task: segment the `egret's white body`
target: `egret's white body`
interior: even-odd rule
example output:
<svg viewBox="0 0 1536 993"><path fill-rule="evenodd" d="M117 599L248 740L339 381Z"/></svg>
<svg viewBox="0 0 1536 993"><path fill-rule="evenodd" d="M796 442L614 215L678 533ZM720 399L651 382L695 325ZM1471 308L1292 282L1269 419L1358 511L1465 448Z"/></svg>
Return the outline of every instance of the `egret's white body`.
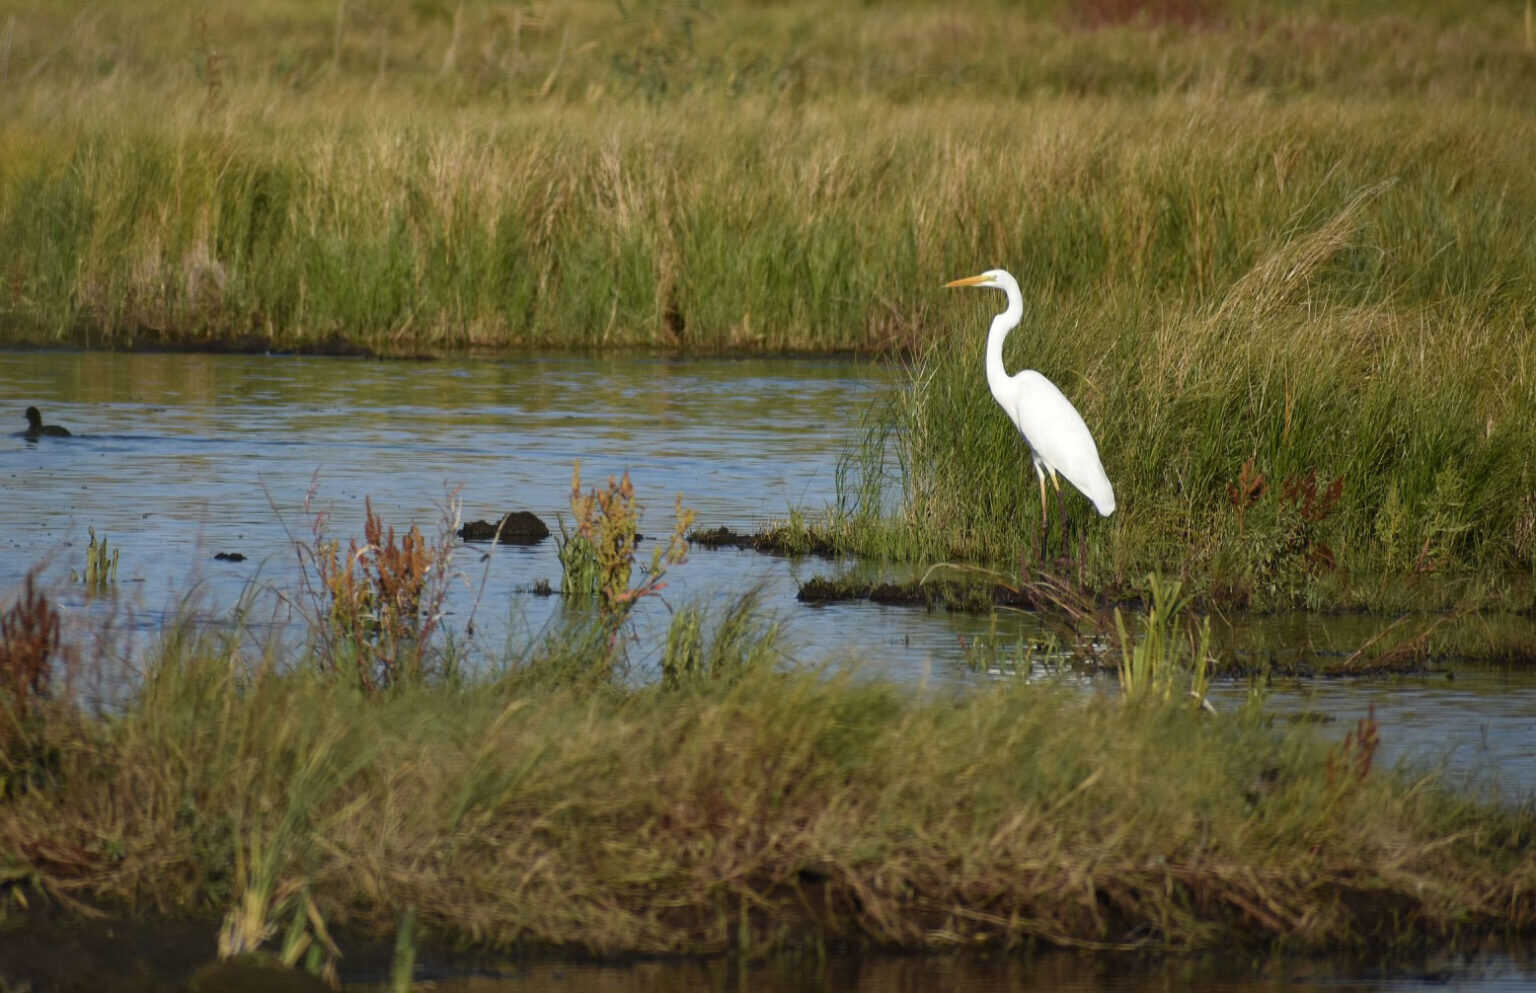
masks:
<svg viewBox="0 0 1536 993"><path fill-rule="evenodd" d="M1007 295L1007 308L992 319L986 349L986 376L991 393L1022 434L1030 449L1041 492L1042 532L1046 528L1045 480L1048 473L1059 494L1058 472L1089 498L1101 515L1110 516L1116 507L1113 489L1103 467L1093 437L1078 411L1054 383L1035 370L1024 370L1010 377L1003 364L1003 344L1008 334L1020 323L1024 307L1018 283L1007 271L996 269L945 284L950 287L969 286L1000 289Z"/></svg>

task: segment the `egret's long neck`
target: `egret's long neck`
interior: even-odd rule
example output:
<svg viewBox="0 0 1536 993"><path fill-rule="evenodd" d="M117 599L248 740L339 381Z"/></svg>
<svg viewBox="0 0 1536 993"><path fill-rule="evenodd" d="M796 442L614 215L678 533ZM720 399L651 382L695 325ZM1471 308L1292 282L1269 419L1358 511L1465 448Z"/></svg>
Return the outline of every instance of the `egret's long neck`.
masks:
<svg viewBox="0 0 1536 993"><path fill-rule="evenodd" d="M1012 287L1004 287L1008 296L1008 308L995 316L991 323L987 344L986 359L986 373L989 386L995 398L1002 404L1006 395L1005 389L1008 379L1003 360L1003 345L1008 333L1017 326L1022 316L1022 300L1019 291Z"/></svg>

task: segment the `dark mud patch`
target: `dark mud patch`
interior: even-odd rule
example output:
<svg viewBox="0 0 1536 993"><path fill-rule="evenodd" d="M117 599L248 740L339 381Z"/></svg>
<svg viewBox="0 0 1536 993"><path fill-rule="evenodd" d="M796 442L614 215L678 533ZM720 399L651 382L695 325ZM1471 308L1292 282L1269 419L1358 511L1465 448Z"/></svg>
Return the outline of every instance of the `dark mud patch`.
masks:
<svg viewBox="0 0 1536 993"><path fill-rule="evenodd" d="M1017 589L1001 585L970 584L947 581L897 584L834 580L815 576L799 588L797 599L802 603L817 604L856 601L867 601L880 604L929 608L939 607L960 612L983 613L1000 606L1032 611L1057 608L1061 603L1040 592L1028 589Z"/></svg>
<svg viewBox="0 0 1536 993"><path fill-rule="evenodd" d="M483 520L477 520L464 524L456 534L465 541L498 541L503 544L520 545L532 545L544 540L551 534L546 524L536 515L528 511L515 511L504 514L495 525Z"/></svg>
<svg viewBox="0 0 1536 993"><path fill-rule="evenodd" d="M55 910L27 914L19 924L8 915L7 925L0 933L0 989L64 993L166 993L185 991L213 993L260 990L270 993L315 993L329 988L317 977L267 961L215 962L218 926L215 922L180 919L139 920L112 918L83 918Z"/></svg>
<svg viewBox="0 0 1536 993"><path fill-rule="evenodd" d="M829 558L837 558L843 553L832 541L819 536L786 528L775 528L748 535L723 526L710 529L696 529L688 534L690 544L709 549L735 548L785 556L814 555Z"/></svg>
<svg viewBox="0 0 1536 993"><path fill-rule="evenodd" d="M308 972L288 969L264 957L244 956L229 962L217 962L218 922L193 917L84 915L47 901L24 912L8 909L0 934L0 990L26 990L36 993L238 993L318 993L330 987ZM337 966L341 983L379 982L390 973L393 943L359 930L332 931L344 952ZM418 975L473 974L485 966L476 956L458 953L432 942L420 950L448 968L418 968Z"/></svg>
<svg viewBox="0 0 1536 993"><path fill-rule="evenodd" d="M1081 646L1072 653L1094 668L1113 672L1123 654L1115 613L1117 609L1134 638L1141 628L1132 618L1147 611L1149 605L1139 596L1088 590L1061 576L1039 572L1036 578L1017 587L998 583L941 579L896 583L814 577L801 585L796 598L807 605L859 602L984 615L1000 608L1030 612L1056 632L1060 644ZM1526 640L1447 650L1432 637L1447 618L1441 614L1413 618L1381 619L1380 636L1364 640L1354 651L1332 650L1304 642L1285 648L1248 649L1217 639L1212 645L1211 674L1226 679L1381 677L1391 675L1442 675L1454 680L1454 666L1467 665L1536 669L1536 652ZM1184 622L1192 633L1201 616L1213 613L1205 605L1193 604ZM1234 613L1216 613L1235 624Z"/></svg>

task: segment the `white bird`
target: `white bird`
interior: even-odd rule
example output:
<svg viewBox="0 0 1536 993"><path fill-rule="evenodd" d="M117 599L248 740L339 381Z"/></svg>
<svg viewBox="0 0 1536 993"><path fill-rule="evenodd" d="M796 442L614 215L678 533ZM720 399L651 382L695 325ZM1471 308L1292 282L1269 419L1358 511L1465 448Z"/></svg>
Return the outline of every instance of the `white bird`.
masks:
<svg viewBox="0 0 1536 993"><path fill-rule="evenodd" d="M1042 517L1041 530L1042 556L1048 534L1045 481L1048 472L1055 488L1063 518L1063 544L1066 540L1066 523L1058 472L1089 498L1102 516L1110 516L1116 508L1114 491L1102 465L1094 439L1078 411L1051 381L1035 370L1025 370L1009 377L1003 363L1003 341L1022 319L1023 303L1020 289L1014 277L1002 269L992 269L978 275L948 282L947 287L977 287L999 289L1006 293L1008 306L991 321L986 354L986 374L991 393L1019 430L1031 450L1033 465L1039 479Z"/></svg>

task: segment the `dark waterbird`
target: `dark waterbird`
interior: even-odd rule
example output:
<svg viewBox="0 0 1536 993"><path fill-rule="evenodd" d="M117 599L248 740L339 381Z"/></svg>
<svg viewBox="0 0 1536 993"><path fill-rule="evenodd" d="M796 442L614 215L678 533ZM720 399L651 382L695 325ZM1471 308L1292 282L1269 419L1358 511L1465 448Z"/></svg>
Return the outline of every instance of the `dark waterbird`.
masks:
<svg viewBox="0 0 1536 993"><path fill-rule="evenodd" d="M35 406L30 406L24 411L28 426L23 436L29 440L35 440L40 437L46 436L57 437L71 437L71 432L59 425L43 425L41 413Z"/></svg>

